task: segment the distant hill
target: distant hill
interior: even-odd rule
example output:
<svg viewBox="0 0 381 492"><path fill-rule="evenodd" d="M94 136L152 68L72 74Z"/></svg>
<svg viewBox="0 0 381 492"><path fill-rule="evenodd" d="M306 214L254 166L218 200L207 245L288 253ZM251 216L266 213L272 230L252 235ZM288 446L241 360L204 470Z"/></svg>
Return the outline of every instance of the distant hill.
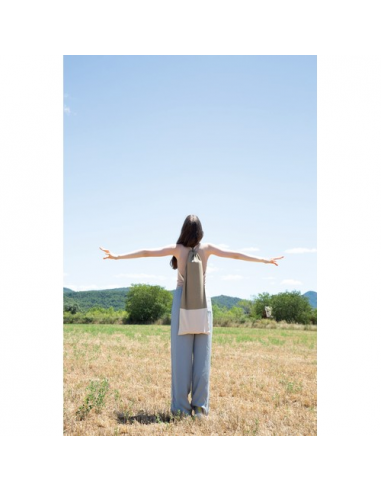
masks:
<svg viewBox="0 0 381 492"><path fill-rule="evenodd" d="M218 296L217 296L210 298L212 299L212 303L220 306L221 307L225 307L229 309L230 309L235 306L238 302L242 300L241 298L222 295Z"/></svg>
<svg viewBox="0 0 381 492"><path fill-rule="evenodd" d="M126 294L130 288L128 287L121 288L100 290L79 291L79 292L72 291L66 292L64 287L64 304L77 303L79 307L79 309L85 311L93 307L97 306L105 308L113 307L116 310L124 310L125 306Z"/></svg>
<svg viewBox="0 0 381 492"><path fill-rule="evenodd" d="M111 289L97 290L81 291L77 292L65 287L63 288L64 304L78 303L79 309L85 311L93 307L98 306L105 308L112 307L117 310L124 310L125 308L126 295L130 288L131 287L124 287ZM213 304L230 309L243 299L237 297L233 297L222 295L211 297ZM317 293L313 291L309 291L302 295L307 297L312 307L317 308ZM175 289L169 291L174 295Z"/></svg>
<svg viewBox="0 0 381 492"><path fill-rule="evenodd" d="M317 292L313 291L309 291L304 294L303 295L308 298L309 302L312 307L317 309Z"/></svg>
<svg viewBox="0 0 381 492"><path fill-rule="evenodd" d="M70 289L63 287L64 300L64 304L77 303L80 309L85 311L96 306L107 308L112 306L117 310L125 310L125 305L126 295L130 288L128 287L100 290L93 290L76 292ZM222 295L211 298L213 304L217 304L221 307L225 306L229 309L237 304L242 299L237 297L233 297ZM169 291L174 295L175 289Z"/></svg>

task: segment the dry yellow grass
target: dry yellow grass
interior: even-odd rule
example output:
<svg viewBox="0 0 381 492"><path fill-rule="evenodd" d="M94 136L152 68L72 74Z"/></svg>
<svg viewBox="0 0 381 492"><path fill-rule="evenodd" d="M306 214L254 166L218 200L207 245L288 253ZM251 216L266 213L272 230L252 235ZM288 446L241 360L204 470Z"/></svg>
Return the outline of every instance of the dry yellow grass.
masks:
<svg viewBox="0 0 381 492"><path fill-rule="evenodd" d="M317 332L285 329L229 328L213 327L212 358L210 389L210 415L201 421L191 418L174 418L170 413L171 385L170 326L68 325L64 325L64 435L87 436L132 435L137 436L188 435L305 436L317 436L316 355L316 344ZM89 382L107 380L108 384L103 406L95 407L80 417L78 411L89 393Z"/></svg>

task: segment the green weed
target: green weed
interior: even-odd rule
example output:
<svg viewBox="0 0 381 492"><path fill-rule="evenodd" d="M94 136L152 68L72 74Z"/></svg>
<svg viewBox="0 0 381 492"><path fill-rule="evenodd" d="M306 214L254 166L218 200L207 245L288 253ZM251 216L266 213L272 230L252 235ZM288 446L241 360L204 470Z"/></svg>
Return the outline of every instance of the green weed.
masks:
<svg viewBox="0 0 381 492"><path fill-rule="evenodd" d="M283 380L280 380L280 383L285 386L286 391L290 393L298 392L302 391L302 385L301 383L297 383L293 381L289 381L285 380L281 379Z"/></svg>
<svg viewBox="0 0 381 492"><path fill-rule="evenodd" d="M107 393L109 389L109 383L107 378L100 381L94 380L90 381L90 383L86 388L88 392L85 398L84 402L78 409L76 413L79 420L83 420L94 407L98 414L105 403L105 398Z"/></svg>

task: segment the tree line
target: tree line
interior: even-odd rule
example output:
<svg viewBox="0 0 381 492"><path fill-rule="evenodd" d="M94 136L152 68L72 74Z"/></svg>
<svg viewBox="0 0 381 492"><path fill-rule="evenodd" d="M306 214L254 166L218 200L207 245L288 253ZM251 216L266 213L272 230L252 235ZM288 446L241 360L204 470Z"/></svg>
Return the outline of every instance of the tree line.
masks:
<svg viewBox="0 0 381 492"><path fill-rule="evenodd" d="M126 294L125 309L105 308L98 306L94 306L88 309L80 308L77 302L70 300L64 303L64 323L134 324L170 324L173 294L162 287L143 284L133 284ZM213 315L213 325L218 326L232 326L255 321L264 318L266 313L265 306L270 308L272 319L277 322L284 321L288 323L309 324L317 325L317 309L312 308L307 298L298 291L287 292L276 294L262 293L254 296L253 300L241 300L233 307L229 309L212 303Z"/></svg>

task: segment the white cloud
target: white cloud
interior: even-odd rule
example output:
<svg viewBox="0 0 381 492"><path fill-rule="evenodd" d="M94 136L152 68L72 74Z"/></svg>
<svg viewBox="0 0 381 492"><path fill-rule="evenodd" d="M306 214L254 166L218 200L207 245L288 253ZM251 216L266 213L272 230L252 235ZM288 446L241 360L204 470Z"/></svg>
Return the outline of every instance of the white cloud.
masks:
<svg viewBox="0 0 381 492"><path fill-rule="evenodd" d="M281 284L290 285L301 285L302 283L302 282L297 280L291 279L286 279L282 281Z"/></svg>
<svg viewBox="0 0 381 492"><path fill-rule="evenodd" d="M237 275L229 274L231 275L226 275L221 277L222 280L239 280L245 278L241 275Z"/></svg>
<svg viewBox="0 0 381 492"><path fill-rule="evenodd" d="M122 274L118 274L114 275L114 277L118 277L137 279L157 279L164 280L167 278L166 276L149 274L141 273L132 274L128 273L120 273Z"/></svg>
<svg viewBox="0 0 381 492"><path fill-rule="evenodd" d="M71 111L69 107L65 105L64 106L64 113L67 114L71 114Z"/></svg>
<svg viewBox="0 0 381 492"><path fill-rule="evenodd" d="M75 291L80 292L78 291L97 290L111 289L116 288L125 287L118 284L111 284L103 285L91 284L83 285L71 284L67 284L63 286L66 287Z"/></svg>
<svg viewBox="0 0 381 492"><path fill-rule="evenodd" d="M242 248L239 250L243 252L246 251L246 252L253 251L251 252L259 251L259 248L253 247L248 247L246 248Z"/></svg>
<svg viewBox="0 0 381 492"><path fill-rule="evenodd" d="M271 276L270 276L268 277L264 277L261 279L268 280L273 280L276 278Z"/></svg>
<svg viewBox="0 0 381 492"><path fill-rule="evenodd" d="M297 248L293 248L286 250L285 249L285 253L297 254L306 253L316 253L318 249L314 248L310 248L312 249L299 247Z"/></svg>

